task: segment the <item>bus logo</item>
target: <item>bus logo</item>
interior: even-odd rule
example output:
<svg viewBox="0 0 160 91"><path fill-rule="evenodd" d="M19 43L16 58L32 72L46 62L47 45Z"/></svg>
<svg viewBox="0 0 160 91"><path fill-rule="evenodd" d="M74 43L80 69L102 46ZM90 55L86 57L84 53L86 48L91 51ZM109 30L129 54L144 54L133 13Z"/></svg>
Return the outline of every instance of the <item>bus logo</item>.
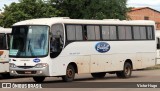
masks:
<svg viewBox="0 0 160 91"><path fill-rule="evenodd" d="M108 52L110 49L110 45L108 43L102 42L100 42L96 44L95 48L98 52L103 53Z"/></svg>
<svg viewBox="0 0 160 91"><path fill-rule="evenodd" d="M37 58L32 61L36 63L40 62L40 59Z"/></svg>

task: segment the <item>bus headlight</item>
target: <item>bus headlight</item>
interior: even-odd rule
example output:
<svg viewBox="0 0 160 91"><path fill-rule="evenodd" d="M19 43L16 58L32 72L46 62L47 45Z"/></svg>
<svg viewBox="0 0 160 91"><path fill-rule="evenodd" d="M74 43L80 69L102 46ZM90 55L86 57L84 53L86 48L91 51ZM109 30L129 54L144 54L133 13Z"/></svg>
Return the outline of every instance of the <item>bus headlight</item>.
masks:
<svg viewBox="0 0 160 91"><path fill-rule="evenodd" d="M12 68L16 68L16 65L12 63L10 63L10 67Z"/></svg>
<svg viewBox="0 0 160 91"><path fill-rule="evenodd" d="M49 65L46 63L40 63L35 65L36 68L40 68L47 67Z"/></svg>

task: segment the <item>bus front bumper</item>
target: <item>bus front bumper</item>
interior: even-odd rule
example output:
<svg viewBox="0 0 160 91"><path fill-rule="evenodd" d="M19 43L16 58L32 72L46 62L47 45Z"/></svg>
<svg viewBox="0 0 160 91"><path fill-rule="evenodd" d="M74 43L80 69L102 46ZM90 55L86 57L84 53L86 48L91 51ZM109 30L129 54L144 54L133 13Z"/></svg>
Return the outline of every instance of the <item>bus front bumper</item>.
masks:
<svg viewBox="0 0 160 91"><path fill-rule="evenodd" d="M22 67L11 68L10 66L10 75L13 76L49 76L49 66L40 68L33 67L29 67L21 66Z"/></svg>

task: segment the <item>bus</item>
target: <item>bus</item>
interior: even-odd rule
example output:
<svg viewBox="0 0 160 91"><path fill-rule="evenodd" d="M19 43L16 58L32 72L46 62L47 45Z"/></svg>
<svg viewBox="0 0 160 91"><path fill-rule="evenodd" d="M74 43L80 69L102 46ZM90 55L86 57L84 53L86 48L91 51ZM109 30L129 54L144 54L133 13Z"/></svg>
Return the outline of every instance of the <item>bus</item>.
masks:
<svg viewBox="0 0 160 91"><path fill-rule="evenodd" d="M1 74L3 78L5 78L9 77L9 45L11 30L11 28L4 28L0 27L0 76Z"/></svg>
<svg viewBox="0 0 160 91"><path fill-rule="evenodd" d="M51 18L45 18L33 19L22 21L15 23L12 27L10 51L9 55L10 59L10 75L15 76L28 76L33 77L34 82L43 82L45 79L45 77L62 77L62 80L66 82L70 82L74 80L76 74L82 74L86 73L91 74L93 78L101 78L105 77L106 73L115 73L118 77L123 78L127 78L131 77L132 70L145 68L151 66L155 65L156 50L155 29L155 22L151 21L139 20L130 21L122 20L94 20L76 19L72 19L65 17L55 17Z"/></svg>
<svg viewBox="0 0 160 91"><path fill-rule="evenodd" d="M157 51L156 64L160 64L160 30L156 30L156 34L157 46Z"/></svg>

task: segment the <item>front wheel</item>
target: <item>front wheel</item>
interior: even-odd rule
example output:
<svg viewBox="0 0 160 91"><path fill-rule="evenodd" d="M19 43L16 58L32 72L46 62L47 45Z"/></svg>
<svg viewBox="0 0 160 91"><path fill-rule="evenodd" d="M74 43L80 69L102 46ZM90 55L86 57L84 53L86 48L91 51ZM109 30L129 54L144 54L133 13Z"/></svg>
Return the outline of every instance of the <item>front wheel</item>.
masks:
<svg viewBox="0 0 160 91"><path fill-rule="evenodd" d="M0 75L2 76L2 78L6 79L11 78L10 74L8 73L4 73Z"/></svg>
<svg viewBox="0 0 160 91"><path fill-rule="evenodd" d="M130 63L126 62L124 65L124 67L123 71L116 72L117 77L123 78L127 78L131 77L132 71L132 67Z"/></svg>
<svg viewBox="0 0 160 91"><path fill-rule="evenodd" d="M0 79L2 79L3 78L1 74L0 75Z"/></svg>
<svg viewBox="0 0 160 91"><path fill-rule="evenodd" d="M66 75L64 76L62 76L62 80L65 82L72 82L74 80L75 74L75 70L73 66L71 65L69 65L66 70Z"/></svg>
<svg viewBox="0 0 160 91"><path fill-rule="evenodd" d="M40 83L44 81L45 79L45 77L33 77L33 80L38 83Z"/></svg>

